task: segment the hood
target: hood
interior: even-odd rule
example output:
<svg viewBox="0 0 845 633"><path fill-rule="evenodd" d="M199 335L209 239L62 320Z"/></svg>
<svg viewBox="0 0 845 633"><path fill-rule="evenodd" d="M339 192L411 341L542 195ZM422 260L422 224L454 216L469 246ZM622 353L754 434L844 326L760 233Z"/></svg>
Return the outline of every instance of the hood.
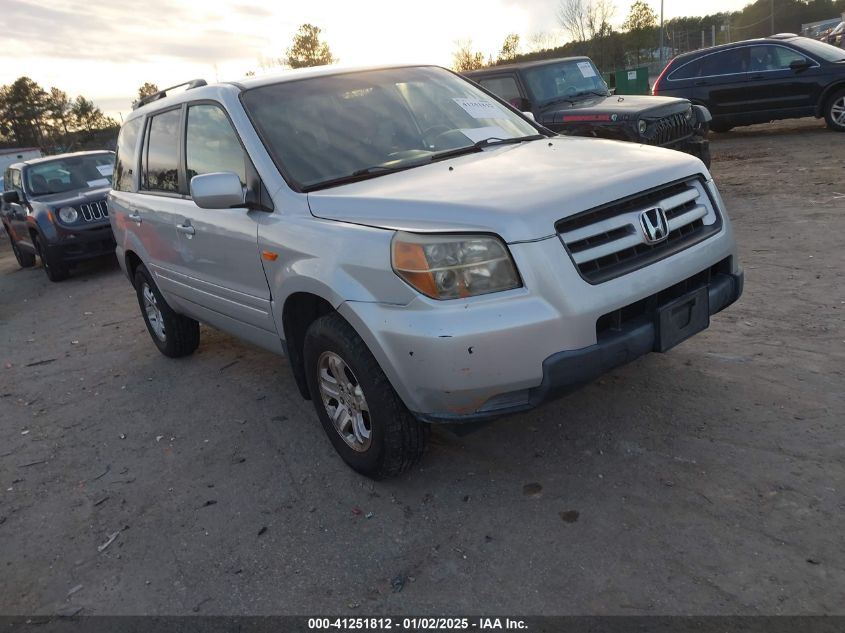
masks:
<svg viewBox="0 0 845 633"><path fill-rule="evenodd" d="M109 186L95 188L82 190L76 190L41 196L36 198L32 198L32 202L41 204L52 207L71 206L75 206L100 200L105 199L111 187Z"/></svg>
<svg viewBox="0 0 845 633"><path fill-rule="evenodd" d="M507 145L346 185L308 193L308 200L312 214L317 217L389 229L422 232L487 232L499 235L508 242L529 241L555 234L555 222L565 217L679 179L706 172L698 159L679 152L630 143L578 137L556 137L515 145Z"/></svg>
<svg viewBox="0 0 845 633"><path fill-rule="evenodd" d="M614 122L618 120L635 120L641 118L658 118L685 111L691 106L687 99L654 96L614 95L609 97L599 96L591 97L571 103L565 102L556 103L543 110L539 121L544 124L565 123L570 116L573 122L584 121L584 117L594 116L596 121Z"/></svg>

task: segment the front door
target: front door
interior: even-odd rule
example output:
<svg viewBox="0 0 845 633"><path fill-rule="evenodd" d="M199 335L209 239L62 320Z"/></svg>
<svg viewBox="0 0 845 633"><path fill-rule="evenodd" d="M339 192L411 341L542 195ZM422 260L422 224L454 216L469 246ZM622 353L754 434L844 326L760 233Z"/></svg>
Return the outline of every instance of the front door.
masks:
<svg viewBox="0 0 845 633"><path fill-rule="evenodd" d="M276 331L270 307L271 296L262 265L257 242L258 218L263 211L250 211L245 207L229 209L205 209L198 207L188 195L173 207L173 218L178 221L175 227L182 268L196 300L206 308L237 322L241 328L257 328L269 332ZM245 190L247 180L248 158L224 110L217 104L205 102L187 105L185 126L184 169L188 191L193 176L218 172L232 172L238 175Z"/></svg>
<svg viewBox="0 0 845 633"><path fill-rule="evenodd" d="M815 103L815 90L819 65L793 49L781 45L769 44L762 44L749 47L748 96L749 108L761 113L770 113L773 117L779 114L790 114L799 115L803 113L812 114ZM794 62L802 62L808 65L801 69L791 69L790 64Z"/></svg>

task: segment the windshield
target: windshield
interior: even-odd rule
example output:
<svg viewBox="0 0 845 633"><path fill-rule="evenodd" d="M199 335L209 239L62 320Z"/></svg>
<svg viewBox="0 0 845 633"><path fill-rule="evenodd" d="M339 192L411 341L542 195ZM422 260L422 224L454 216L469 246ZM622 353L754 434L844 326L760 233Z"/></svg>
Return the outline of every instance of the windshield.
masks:
<svg viewBox="0 0 845 633"><path fill-rule="evenodd" d="M528 68L524 72L527 83L537 102L543 107L552 103L585 95L597 94L607 94L607 86L591 61L586 60L570 60Z"/></svg>
<svg viewBox="0 0 845 633"><path fill-rule="evenodd" d="M110 186L114 159L113 154L109 153L66 157L30 165L26 170L25 181L25 189L32 196L46 195L70 191Z"/></svg>
<svg viewBox="0 0 845 633"><path fill-rule="evenodd" d="M435 67L412 67L341 74L273 84L246 91L242 97L243 104L280 171L304 191L366 173L370 176L420 165L450 155L463 148L478 151L476 144L489 139L505 140L536 136L538 130L505 106L500 104L465 80L443 69Z"/></svg>
<svg viewBox="0 0 845 633"><path fill-rule="evenodd" d="M835 62L845 60L845 50L836 47L826 43L806 38L798 38L798 40L793 40L794 43L798 44L808 52L830 62Z"/></svg>

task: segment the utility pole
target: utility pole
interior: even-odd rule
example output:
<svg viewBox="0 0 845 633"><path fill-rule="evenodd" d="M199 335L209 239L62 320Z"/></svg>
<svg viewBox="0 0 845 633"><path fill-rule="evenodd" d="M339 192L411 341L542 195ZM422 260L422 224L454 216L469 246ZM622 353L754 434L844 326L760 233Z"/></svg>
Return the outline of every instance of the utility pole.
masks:
<svg viewBox="0 0 845 633"><path fill-rule="evenodd" d="M773 35L775 34L774 17L774 0L771 0L770 6L771 14L770 13L771 19L771 34Z"/></svg>
<svg viewBox="0 0 845 633"><path fill-rule="evenodd" d="M716 45L716 28L715 23L711 25L711 45L714 46Z"/></svg>
<svg viewBox="0 0 845 633"><path fill-rule="evenodd" d="M662 70L664 58L664 0L661 0L660 30L660 42L659 59L661 68Z"/></svg>

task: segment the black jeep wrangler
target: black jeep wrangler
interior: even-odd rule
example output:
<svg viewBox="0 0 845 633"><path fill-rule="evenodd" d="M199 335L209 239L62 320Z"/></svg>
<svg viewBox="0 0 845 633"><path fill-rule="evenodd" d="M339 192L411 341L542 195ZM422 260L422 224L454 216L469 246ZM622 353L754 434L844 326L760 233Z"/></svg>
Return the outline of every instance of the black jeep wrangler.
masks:
<svg viewBox="0 0 845 633"><path fill-rule="evenodd" d="M110 188L115 154L109 151L73 153L34 159L10 165L5 171L0 218L9 237L14 254L21 268L35 265L36 254L41 260L45 271L50 281L59 281L68 277L71 265L79 261L115 252L115 243L108 215L106 196Z"/></svg>
<svg viewBox="0 0 845 633"><path fill-rule="evenodd" d="M710 151L708 138L710 114L703 106L694 106L686 99L645 96L613 96L592 61L587 57L572 57L496 66L466 73L468 77L486 90L526 113L530 112L538 123L560 134L597 137L648 144L680 150L698 156L709 168Z"/></svg>

